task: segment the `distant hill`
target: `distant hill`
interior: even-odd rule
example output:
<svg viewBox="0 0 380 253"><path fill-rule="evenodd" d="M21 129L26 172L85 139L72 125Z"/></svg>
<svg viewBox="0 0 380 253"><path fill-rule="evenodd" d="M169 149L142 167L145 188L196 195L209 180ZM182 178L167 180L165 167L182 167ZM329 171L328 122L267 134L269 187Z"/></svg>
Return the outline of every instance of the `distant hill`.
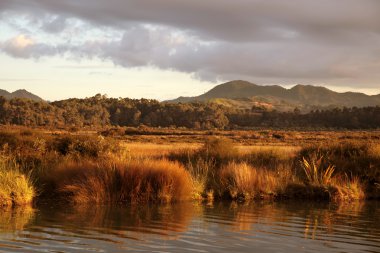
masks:
<svg viewBox="0 0 380 253"><path fill-rule="evenodd" d="M168 102L212 101L226 105L237 106L241 108L250 108L253 106L274 108L283 111L298 107L305 109L309 109L319 107L360 107L380 105L380 94L372 96L361 93L352 92L338 93L323 87L307 85L297 85L290 89L287 89L277 85L267 86L261 86L245 81L237 80L218 85L202 95L194 97L180 97Z"/></svg>
<svg viewBox="0 0 380 253"><path fill-rule="evenodd" d="M30 99L34 101L43 101L43 99L38 96L31 93L24 89L20 89L15 91L11 93L5 90L0 89L0 96L2 96L6 98L7 99L19 98L23 98Z"/></svg>

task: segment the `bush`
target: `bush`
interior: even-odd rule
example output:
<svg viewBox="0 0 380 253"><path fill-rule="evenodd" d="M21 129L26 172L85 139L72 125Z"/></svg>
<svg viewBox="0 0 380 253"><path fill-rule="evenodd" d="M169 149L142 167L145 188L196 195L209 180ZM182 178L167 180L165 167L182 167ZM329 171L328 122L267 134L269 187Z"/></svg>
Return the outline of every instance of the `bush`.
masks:
<svg viewBox="0 0 380 253"><path fill-rule="evenodd" d="M216 159L219 162L224 162L232 160L239 157L239 153L238 150L235 145L230 139L226 138L222 138L210 137L211 138L207 138L203 146L200 151L199 151L202 156Z"/></svg>
<svg viewBox="0 0 380 253"><path fill-rule="evenodd" d="M72 155L78 157L82 157L97 158L107 153L115 153L119 152L121 148L118 142L114 140L110 139L106 139L101 136L93 137L95 136L75 136L67 135L67 136L55 138L50 144L50 149L57 152L62 155Z"/></svg>
<svg viewBox="0 0 380 253"><path fill-rule="evenodd" d="M20 141L18 137L14 134L6 132L0 132L0 147L4 147L2 146L6 145L12 149L16 148L18 145Z"/></svg>

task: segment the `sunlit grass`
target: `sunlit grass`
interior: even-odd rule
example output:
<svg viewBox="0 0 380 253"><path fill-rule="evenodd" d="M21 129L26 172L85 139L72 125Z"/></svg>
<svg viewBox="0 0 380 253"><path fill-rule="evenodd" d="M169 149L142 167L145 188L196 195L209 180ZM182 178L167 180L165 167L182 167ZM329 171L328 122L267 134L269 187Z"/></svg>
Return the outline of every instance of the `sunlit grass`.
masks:
<svg viewBox="0 0 380 253"><path fill-rule="evenodd" d="M359 178L357 177L350 178L346 175L334 178L333 183L333 184L337 189L337 194L333 197L339 200L358 200L363 199L365 198L365 194L363 185Z"/></svg>
<svg viewBox="0 0 380 253"><path fill-rule="evenodd" d="M339 142L322 145L310 145L303 147L296 145L243 146L236 141L225 137L217 137L205 138L204 144L179 142L173 143L130 143L124 140L110 139L95 135L78 136L65 134L45 136L41 134L24 132L4 134L2 152L7 155L7 162L3 161L1 168L0 199L3 205L18 205L31 201L38 191L40 198L57 199L74 203L161 202L171 202L190 199L205 199L224 198L238 200L265 198L291 198L341 200L361 199L369 197L379 198L380 194L379 180L380 164L379 145L375 143L352 142L348 143ZM32 179L36 190L31 193L32 186Z"/></svg>
<svg viewBox="0 0 380 253"><path fill-rule="evenodd" d="M32 202L35 193L32 182L30 176L22 174L19 170L18 165L13 161L11 161L1 156L0 161L0 206L14 206L27 204Z"/></svg>
<svg viewBox="0 0 380 253"><path fill-rule="evenodd" d="M178 163L165 160L145 160L143 161L130 161L113 163L112 161L94 162L90 161L82 162L70 162L63 164L51 175L50 180L53 181L57 192L67 200L74 203L104 203L111 202L115 203L122 202L170 202L190 199L192 190L190 174Z"/></svg>
<svg viewBox="0 0 380 253"><path fill-rule="evenodd" d="M273 172L254 168L245 163L238 163L232 162L222 168L219 175L220 179L220 186L221 190L225 189L229 197L233 199L244 199L261 198L266 196L276 194L279 181Z"/></svg>

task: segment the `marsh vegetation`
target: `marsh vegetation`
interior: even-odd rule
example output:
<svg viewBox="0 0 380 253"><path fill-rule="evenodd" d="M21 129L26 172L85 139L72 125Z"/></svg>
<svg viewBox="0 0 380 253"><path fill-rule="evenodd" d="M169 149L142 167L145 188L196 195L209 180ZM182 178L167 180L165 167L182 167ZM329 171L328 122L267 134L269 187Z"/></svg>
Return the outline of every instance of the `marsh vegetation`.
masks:
<svg viewBox="0 0 380 253"><path fill-rule="evenodd" d="M22 205L36 201L51 199L66 203L133 203L154 202L165 203L186 200L211 201L215 200L252 201L264 199L276 200L285 199L307 199L333 201L350 201L360 199L375 199L380 197L380 145L375 141L356 139L325 142L313 142L308 144L286 141L285 145L244 145L244 140L248 134L253 135L253 131L240 133L241 143L237 142L238 134L230 138L223 136L206 136L201 143L149 143L131 142L126 138L90 133L52 132L22 128L15 129L3 129L0 133L0 202L2 206Z"/></svg>

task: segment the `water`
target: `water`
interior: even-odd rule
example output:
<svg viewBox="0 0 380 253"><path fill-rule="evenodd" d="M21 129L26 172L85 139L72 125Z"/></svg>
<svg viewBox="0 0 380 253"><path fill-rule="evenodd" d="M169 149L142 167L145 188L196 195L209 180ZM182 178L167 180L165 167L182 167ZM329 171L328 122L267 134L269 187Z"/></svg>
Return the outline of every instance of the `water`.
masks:
<svg viewBox="0 0 380 253"><path fill-rule="evenodd" d="M248 204L226 203L203 204L187 203L161 206L157 205L143 205L118 207L96 206L84 206L74 207L47 205L35 207L0 211L0 252L293 252L380 252L380 202L335 204L293 203L256 203Z"/></svg>

